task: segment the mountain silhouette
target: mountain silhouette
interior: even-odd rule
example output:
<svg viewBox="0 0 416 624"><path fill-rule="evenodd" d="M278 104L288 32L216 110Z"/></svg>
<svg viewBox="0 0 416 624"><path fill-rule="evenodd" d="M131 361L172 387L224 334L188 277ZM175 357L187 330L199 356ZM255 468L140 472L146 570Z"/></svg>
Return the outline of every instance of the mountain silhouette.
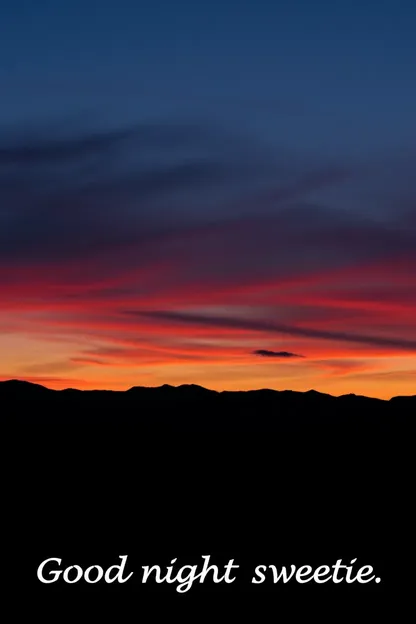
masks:
<svg viewBox="0 0 416 624"><path fill-rule="evenodd" d="M305 392L286 390L263 389L239 391L220 391L212 390L196 384L184 384L177 386L166 384L159 386L134 386L124 391L112 390L83 390L71 388L67 388L60 390L51 389L39 384L17 379L12 379L0 382L0 398L18 394L22 399L36 395L59 394L72 392L81 393L85 396L93 394L97 396L106 396L110 393L117 395L125 394L143 396L152 394L152 398L197 398L218 396L235 398L244 396L246 398L254 396L258 398L268 397L273 400L291 397L295 399L303 398L313 400L336 400L340 401L351 400L371 402L375 405L390 402L408 402L412 404L416 399L416 395L402 396L393 397L388 400L368 397L351 393L337 397L311 389Z"/></svg>
<svg viewBox="0 0 416 624"><path fill-rule="evenodd" d="M362 431L369 427L383 428L393 425L397 428L400 423L412 419L416 406L416 395L404 397L400 396L385 400L350 394L337 397L312 390L304 392L265 389L242 391L213 391L197 385L190 385L149 387L135 386L125 391L63 389L52 390L40 385L17 380L0 382L0 401L13 401L14 408L20 417L28 416L28 403L31 411L36 408L38 425L42 420L52 418L55 426L69 417L72 424L81 420L85 429L93 422L114 420L116 428L121 422L133 427L159 428L212 429L255 430L264 428L272 430L317 427L322 426L334 428L357 427Z"/></svg>
<svg viewBox="0 0 416 624"><path fill-rule="evenodd" d="M50 392L51 390L41 385L28 382L23 380L12 379L6 381L0 382L0 390L1 396L14 395L20 395L23 397L29 397L38 396L42 393L44 394Z"/></svg>

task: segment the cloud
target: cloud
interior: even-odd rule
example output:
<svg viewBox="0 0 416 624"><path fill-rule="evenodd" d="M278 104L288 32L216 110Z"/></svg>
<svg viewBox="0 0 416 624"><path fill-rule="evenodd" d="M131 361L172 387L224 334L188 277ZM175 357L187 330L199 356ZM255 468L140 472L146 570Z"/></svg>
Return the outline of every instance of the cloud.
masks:
<svg viewBox="0 0 416 624"><path fill-rule="evenodd" d="M89 133L85 136L68 138L54 135L49 135L48 131L56 132L58 128L44 129L46 136L38 129L34 129L30 135L19 136L19 134L12 136L5 134L0 149L0 166L19 166L49 164L54 164L58 161L63 161L68 163L72 160L77 160L106 150L112 145L127 140L132 137L133 133L130 129L125 130L107 131L99 133Z"/></svg>
<svg viewBox="0 0 416 624"><path fill-rule="evenodd" d="M33 273L55 275L55 281L64 284L77 279L92 285L110 276L115 281L102 296L117 298L130 287L132 293L143 294L142 280L135 286L134 271L145 271L157 266L170 266L155 287L161 293L174 281L178 290L191 292L196 283L209 290L273 279L280 280L325 270L362 265L371 262L391 262L400 257L416 263L416 231L408 211L383 219L356 209L340 210L333 194L329 203L326 193L354 180L360 168L286 156L245 136L209 123L184 123L168 120L126 128L104 129L42 127L23 137L16 132L0 135L0 266L0 285L4 284L19 267L23 268L21 282L31 266L27 288L33 284ZM115 276L124 280L127 272L132 276L132 283L120 285Z"/></svg>
<svg viewBox="0 0 416 624"><path fill-rule="evenodd" d="M131 314L173 323L225 328L281 334L285 334L307 338L370 345L376 347L388 347L407 351L416 352L416 340L390 337L362 335L344 332L319 330L318 329L280 324L265 320L255 320L222 316L208 316L168 311L126 311L126 314Z"/></svg>
<svg viewBox="0 0 416 624"><path fill-rule="evenodd" d="M30 375L34 374L36 375L45 373L48 374L57 374L69 372L77 368L76 364L77 363L65 360L60 361L54 361L38 363L34 363L22 366L18 369L20 374Z"/></svg>
<svg viewBox="0 0 416 624"><path fill-rule="evenodd" d="M277 154L252 140L211 124L185 124L167 121L113 130L79 130L54 127L36 128L26 136L8 131L0 134L0 258L3 263L54 263L109 254L118 255L121 250L134 249L127 261L122 255L117 260L124 266L133 259L139 265L170 253L171 249L164 251L165 244L214 232L219 224L238 228L242 216L249 217L256 202L259 214L267 214L276 207L312 191L332 184L346 173L341 169L323 164L282 163Z"/></svg>
<svg viewBox="0 0 416 624"><path fill-rule="evenodd" d="M300 358L305 356L298 355L290 352L282 351L279 352L261 349L253 351L253 355L262 356L262 357L271 358L284 358L282 359L291 358Z"/></svg>
<svg viewBox="0 0 416 624"><path fill-rule="evenodd" d="M335 377L350 376L358 373L356 372L364 373L373 371L375 366L378 365L373 361L368 361L364 359L360 360L354 360L347 358L338 360L329 358L324 360L309 360L309 364L329 373L329 375Z"/></svg>
<svg viewBox="0 0 416 624"><path fill-rule="evenodd" d="M318 160L262 145L246 135L207 122L183 124L169 119L128 128L42 127L25 136L13 130L0 136L0 331L48 340L79 339L90 348L68 348L68 366L100 370L103 376L110 367L179 366L186 362L203 367L223 363L229 368L244 364L258 370L271 368L252 357L289 359L307 351L308 357L292 370L313 365L313 360L371 357L416 352L416 186L408 174L401 176L398 165L389 169L390 175L375 175L363 192L366 171L358 163ZM256 349L260 331L268 341L279 335L283 352ZM30 374L58 374L60 365L52 354L43 370L26 371ZM369 188L378 185L371 207ZM114 345L128 345L115 353ZM95 353L93 341L103 350ZM401 180L406 178L405 194Z"/></svg>
<svg viewBox="0 0 416 624"><path fill-rule="evenodd" d="M137 245L181 225L179 210L174 208L184 194L222 184L224 179L233 177L232 167L238 168L238 162L231 162L231 155L211 154L210 135L201 129L160 125L139 127L134 129L61 138L35 135L24 142L18 138L8 137L0 146L0 257L2 261L52 261L116 250L125 245Z"/></svg>

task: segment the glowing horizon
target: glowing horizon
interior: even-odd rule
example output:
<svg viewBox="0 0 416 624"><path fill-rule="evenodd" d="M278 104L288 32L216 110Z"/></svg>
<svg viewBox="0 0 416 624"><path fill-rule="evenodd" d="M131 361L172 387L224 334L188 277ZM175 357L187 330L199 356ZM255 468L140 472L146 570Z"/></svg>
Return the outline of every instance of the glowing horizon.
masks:
<svg viewBox="0 0 416 624"><path fill-rule="evenodd" d="M83 389L126 389L135 385L146 386L196 384L215 390L243 390L263 388L305 391L312 389L335 395L352 393L387 399L393 396L414 394L416 357L410 329L414 332L413 303L406 301L406 286L414 279L411 269L405 274L401 266L401 288L395 280L396 269L391 274L394 283L388 283L388 270L382 270L384 285L368 290L369 275L375 284L381 267L372 265L359 271L364 288L359 290L355 271L329 272L277 283L269 280L240 285L211 284L206 290L196 283L171 292L171 270L167 270L166 285L162 287L162 268L154 293L149 285L146 299L118 292L113 282L111 295L107 284L99 283L95 289L90 281L81 285L71 278L68 284L61 278L65 273L61 266L46 280L41 269L38 282L33 272L28 281L23 270L21 286L15 281L9 290L2 291L0 376L1 380L18 378L55 388L73 387ZM345 286L354 280L355 292L340 295L340 279ZM386 332L393 315L396 333ZM131 286L141 281L139 276L130 275ZM125 290L127 281L123 270L120 275ZM177 278L181 275L180 267L175 267Z"/></svg>

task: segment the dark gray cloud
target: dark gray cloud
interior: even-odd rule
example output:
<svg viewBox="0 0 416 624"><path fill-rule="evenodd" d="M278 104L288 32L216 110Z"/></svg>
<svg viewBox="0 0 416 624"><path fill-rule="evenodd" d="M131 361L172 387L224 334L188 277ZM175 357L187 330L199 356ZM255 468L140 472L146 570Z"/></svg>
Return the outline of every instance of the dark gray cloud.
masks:
<svg viewBox="0 0 416 624"><path fill-rule="evenodd" d="M197 209L192 212L189 208L201 192L230 185L248 165L231 144L220 150L214 133L203 127L168 124L150 124L131 129L62 137L57 130L31 133L28 137L6 135L0 143L0 257L4 260L50 260L111 250L121 245L138 244L168 229L183 228L200 219Z"/></svg>
<svg viewBox="0 0 416 624"><path fill-rule="evenodd" d="M137 261L143 262L142 246L161 237L163 246L167 232L173 237L218 223L238 221L242 216L253 214L253 207L260 214L309 191L331 183L340 173L335 168L313 164L309 167L284 161L268 149L252 140L211 124L162 122L143 124L127 129L77 131L58 126L36 128L29 132L0 132L0 260L5 261L55 261L119 249L123 245L137 245Z"/></svg>
<svg viewBox="0 0 416 624"><path fill-rule="evenodd" d="M126 311L126 314L139 316L158 321L167 321L173 323L196 325L210 327L216 327L281 334L316 339L353 343L386 348L399 349L412 352L416 351L416 340L390 337L362 335L347 332L329 331L274 323L267 320L254 320L223 316L209 316L169 311Z"/></svg>
<svg viewBox="0 0 416 624"><path fill-rule="evenodd" d="M416 230L413 226L415 210L411 207L396 216L392 213L381 218L354 209L338 210L333 195L330 203L325 203L325 190L337 188L355 175L352 168L318 162L309 162L259 145L249 137L241 136L214 124L162 122L111 130L85 130L60 126L38 128L28 133L10 131L0 136L0 263L4 266L22 265L59 267L62 263L80 265L87 259L98 258L96 273L106 274L110 267L113 272L167 262L176 266L175 278L178 285L201 281L224 283L244 283L248 280L279 278L331 268L358 266L363 262L389 262L399 257L416 260Z"/></svg>
<svg viewBox="0 0 416 624"><path fill-rule="evenodd" d="M283 351L274 351L268 350L261 349L253 351L253 355L261 356L268 358L278 358L282 359L293 358L300 358L304 357L304 356L289 352Z"/></svg>
<svg viewBox="0 0 416 624"><path fill-rule="evenodd" d="M113 145L132 138L132 130L120 130L111 132L93 133L86 136L72 138L72 139L38 135L36 132L30 135L21 137L18 135L14 137L5 136L0 147L0 166L18 166L50 164L56 164L57 160L66 161L87 157L92 154L102 153Z"/></svg>

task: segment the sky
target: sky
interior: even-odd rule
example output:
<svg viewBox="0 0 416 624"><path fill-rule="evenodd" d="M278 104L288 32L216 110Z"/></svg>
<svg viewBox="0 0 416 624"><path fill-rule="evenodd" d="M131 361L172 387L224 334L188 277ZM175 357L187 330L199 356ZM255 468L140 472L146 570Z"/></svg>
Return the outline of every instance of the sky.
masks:
<svg viewBox="0 0 416 624"><path fill-rule="evenodd" d="M416 392L416 78L416 5L411 1L218 1L62 1L2 0L0 16L0 379L21 378L53 387L125 389L132 386L194 383L218 390L240 390L265 387L306 391L312 388L336 395L354 393L384 398Z"/></svg>

